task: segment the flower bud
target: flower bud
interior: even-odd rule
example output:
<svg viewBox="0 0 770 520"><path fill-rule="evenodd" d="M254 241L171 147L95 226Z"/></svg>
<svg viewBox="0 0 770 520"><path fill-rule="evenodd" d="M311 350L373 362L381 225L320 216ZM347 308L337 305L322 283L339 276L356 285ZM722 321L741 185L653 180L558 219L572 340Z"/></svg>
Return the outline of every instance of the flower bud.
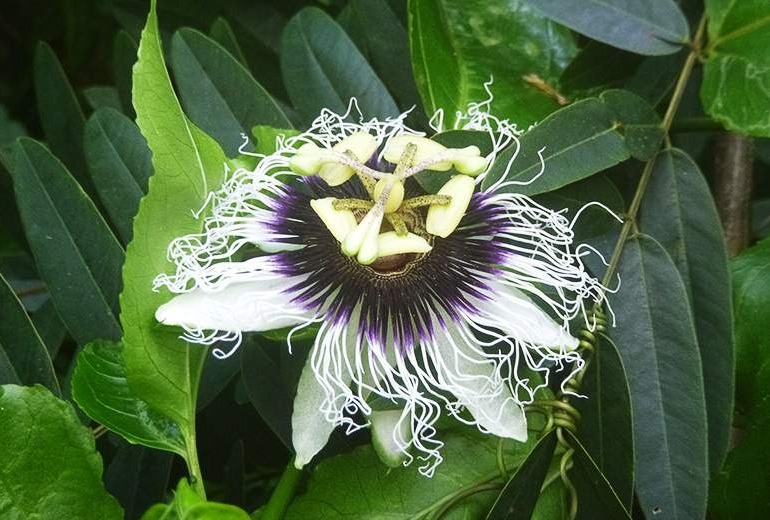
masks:
<svg viewBox="0 0 770 520"><path fill-rule="evenodd" d="M372 442L375 452L383 463L390 467L400 467L408 458L405 449L412 439L412 434L409 417L404 418L402 409L390 410L372 411L370 418Z"/></svg>
<svg viewBox="0 0 770 520"><path fill-rule="evenodd" d="M451 234L459 224L467 209L475 188L475 183L472 177L464 175L455 175L439 189L438 195L448 195L451 199L448 205L433 205L429 207L426 220L426 230L431 234L445 238Z"/></svg>

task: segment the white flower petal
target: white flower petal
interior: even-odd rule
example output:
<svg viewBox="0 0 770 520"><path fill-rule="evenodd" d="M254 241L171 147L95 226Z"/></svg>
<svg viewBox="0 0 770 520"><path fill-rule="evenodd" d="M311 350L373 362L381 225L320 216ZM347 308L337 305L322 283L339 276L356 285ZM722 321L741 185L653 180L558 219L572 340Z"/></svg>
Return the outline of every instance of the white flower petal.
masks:
<svg viewBox="0 0 770 520"><path fill-rule="evenodd" d="M301 469L312 460L315 455L326 445L332 432L335 428L336 424L328 420L322 408L327 397L313 370L310 356L303 369L300 377L292 415L292 443L296 453L294 462L296 469Z"/></svg>
<svg viewBox="0 0 770 520"><path fill-rule="evenodd" d="M193 330L213 330L239 332L272 330L296 325L308 321L309 317L304 309L292 303L290 297L281 290L287 286L288 278L272 284L266 281L233 283L215 292L198 289L178 295L157 309L155 317L162 324L182 327Z"/></svg>
<svg viewBox="0 0 770 520"><path fill-rule="evenodd" d="M503 327L503 331L518 340L539 346L574 350L578 345L578 340L571 335L567 329L555 321L545 312L541 309L523 292L511 287L495 284L493 288L494 298L476 303L481 315L494 316L498 325Z"/></svg>
<svg viewBox="0 0 770 520"><path fill-rule="evenodd" d="M346 360L353 359L358 348L356 341L356 323L354 319L345 326L335 326L325 323L317 335L312 349L308 356L299 381L292 414L292 442L295 452L295 467L300 469L310 462L327 443L332 432L338 425L347 424L349 428L352 421L345 416L346 406L353 394L350 388L353 376L345 365ZM329 351L324 348L338 343L344 353L341 357L329 356Z"/></svg>
<svg viewBox="0 0 770 520"><path fill-rule="evenodd" d="M448 372L448 376L452 378L452 386L450 390L471 414L477 423L482 429L500 437L515 439L524 442L527 438L527 426L526 419L522 406L515 400L507 383L497 373L494 361L483 354L478 347L471 347L459 331L450 324L444 340L438 339L438 351Z"/></svg>

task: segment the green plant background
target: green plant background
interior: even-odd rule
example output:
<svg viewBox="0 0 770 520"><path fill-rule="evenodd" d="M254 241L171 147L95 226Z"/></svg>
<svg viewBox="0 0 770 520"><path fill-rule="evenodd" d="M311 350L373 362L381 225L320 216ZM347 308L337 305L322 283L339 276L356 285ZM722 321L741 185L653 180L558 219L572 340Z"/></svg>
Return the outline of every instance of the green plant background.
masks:
<svg viewBox="0 0 770 520"><path fill-rule="evenodd" d="M143 0L4 0L0 20L0 386L0 518L293 519L582 518L767 518L770 513L770 456L764 442L770 432L770 268L770 4L765 0L232 0L221 1ZM149 290L155 274L168 270L165 249L172 237L201 230L190 214L223 179L222 163L249 161L238 153L243 134L251 137L250 150L270 151L275 135L304 129L323 107L342 113L353 96L367 117L388 117L410 109L409 124L426 131L429 116L441 108L449 129L457 110L484 99L491 78L494 114L515 121L524 132L513 168L503 168L515 151L506 150L485 181L527 179L541 167L538 154L545 146L546 174L518 191L571 216L587 202L599 201L625 220L622 225L598 208L587 208L575 229L576 238L603 253L609 265L590 263L591 273L620 290L610 295L613 326L587 340L594 350L580 389L587 398L570 400L582 417L576 428L554 429L521 445L449 423L441 424L445 461L430 480L413 467L390 469L380 462L365 430L348 437L336 431L317 461L302 473L291 467L291 405L312 338L297 342L290 356L279 333L249 335L235 355L222 362L154 323L153 312L167 297ZM717 205L719 142L729 132L753 144L751 198L741 209L752 216L750 247L728 261ZM466 146L474 135L449 131L435 137L441 142ZM426 191L436 192L435 179L419 178Z"/></svg>

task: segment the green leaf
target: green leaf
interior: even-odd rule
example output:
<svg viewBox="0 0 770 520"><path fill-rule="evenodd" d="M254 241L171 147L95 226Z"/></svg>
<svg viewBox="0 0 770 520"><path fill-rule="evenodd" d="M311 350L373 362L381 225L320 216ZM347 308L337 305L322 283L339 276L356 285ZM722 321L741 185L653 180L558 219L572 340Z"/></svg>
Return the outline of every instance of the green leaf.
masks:
<svg viewBox="0 0 770 520"><path fill-rule="evenodd" d="M231 26L225 18L218 17L213 23L209 31L209 36L218 43L245 68L248 70L248 63L235 35Z"/></svg>
<svg viewBox="0 0 770 520"><path fill-rule="evenodd" d="M93 194L93 187L87 177L83 152L83 135L85 118L72 88L57 57L49 45L39 41L35 50L34 66L35 88L38 112L47 143L53 153L60 158L87 192Z"/></svg>
<svg viewBox="0 0 770 520"><path fill-rule="evenodd" d="M41 144L29 138L20 138L14 146L11 173L25 231L41 278L46 284L60 316L75 340L82 345L99 338L116 339L120 338L120 328L116 316L118 296L121 286L119 271L124 258L123 250L89 198L71 176L63 164Z"/></svg>
<svg viewBox="0 0 770 520"><path fill-rule="evenodd" d="M161 504L155 505L142 516L140 520L249 520L249 515L241 509L232 505L214 502L209 502L195 493L186 480L182 479L178 485L172 503L167 505Z"/></svg>
<svg viewBox="0 0 770 520"><path fill-rule="evenodd" d="M625 510L631 510L633 500L634 474L632 417L627 376L616 347L608 337L602 334L597 342L595 356L591 361L582 383L581 390L588 398L573 401L582 418L577 433L580 449L586 452L582 462L583 471L594 477L590 481L605 480ZM589 488L579 485L584 479L577 479L576 484L580 494L580 504L592 503L597 495L595 485ZM581 517L588 519L596 516L597 512L590 506L580 510L586 514ZM586 460L587 456L591 460L589 465ZM611 514L605 518L615 518ZM595 475L603 475L600 479Z"/></svg>
<svg viewBox="0 0 770 520"><path fill-rule="evenodd" d="M647 101L635 94L622 90L607 90L601 94L600 98L614 114L616 119L620 124L619 130L624 136L626 145L634 158L644 161L654 158L659 149L664 135L661 119Z"/></svg>
<svg viewBox="0 0 770 520"><path fill-rule="evenodd" d="M132 36L128 33L122 30L117 32L113 41L112 54L112 74L124 113L133 117L134 111L131 98L132 74L132 69L137 57L138 45Z"/></svg>
<svg viewBox="0 0 770 520"><path fill-rule="evenodd" d="M0 384L20 384L21 382L10 360L3 349L2 344L0 344Z"/></svg>
<svg viewBox="0 0 770 520"><path fill-rule="evenodd" d="M247 70L219 44L200 32L184 27L175 33L171 46L171 64L184 109L194 123L221 143L228 157L235 157L243 142L242 134L247 135L252 127L259 124L281 127L291 127L291 123L265 89L256 82Z"/></svg>
<svg viewBox="0 0 770 520"><path fill-rule="evenodd" d="M715 520L736 520L764 518L770 510L770 478L767 470L770 460L767 448L767 440L770 435L770 401L765 400L752 414L749 425L744 429L736 446L729 454L724 466L712 482L709 500L709 513ZM764 378L766 384L769 379Z"/></svg>
<svg viewBox="0 0 770 520"><path fill-rule="evenodd" d="M121 504L125 511L125 519L136 519L152 505L163 500L168 486L173 459L173 454L123 442L117 450L105 472L104 477L105 487Z"/></svg>
<svg viewBox="0 0 770 520"><path fill-rule="evenodd" d="M365 518L369 520L381 520L421 518L445 504L460 490L500 481L500 471L496 463L498 437L482 434L470 427L459 430L439 432L445 445L442 450L445 459L437 469L433 477L428 479L419 473L416 466L421 462L417 459L409 467L389 468L383 464L369 445L357 447L348 453L321 461L315 468L305 493L293 501L286 515L286 520L324 520L330 518ZM469 518L482 518L494 501L496 493L489 491L474 495L456 504L444 518L450 519ZM534 442L521 443L506 440L503 451L508 455L506 466L510 468L517 467L531 450Z"/></svg>
<svg viewBox="0 0 770 520"><path fill-rule="evenodd" d="M3 426L0 430L0 442L6 455L0 458L0 516L11 519L44 518L97 518L107 520L124 518L117 501L106 492L102 483L102 460L97 452L91 432L81 424L70 405L58 399L41 386L23 387L4 384L0 389L0 410L2 410Z"/></svg>
<svg viewBox="0 0 770 520"><path fill-rule="evenodd" d="M586 36L619 48L646 55L657 55L676 53L689 39L689 28L686 18L674 0L525 0L531 5L548 17Z"/></svg>
<svg viewBox="0 0 770 520"><path fill-rule="evenodd" d="M0 273L0 308L3 312L0 316L0 350L4 351L15 374L21 384L30 385L39 383L45 386L56 395L60 395L61 391L47 349L18 298L4 277ZM9 382L6 378L2 382Z"/></svg>
<svg viewBox="0 0 770 520"><path fill-rule="evenodd" d="M483 181L483 188L487 189L504 176L507 165L517 152L516 158L505 180L529 183L505 187L501 190L532 195L551 191L594 174L629 158L630 154L618 129L620 125L615 119L615 114L599 99L591 98L577 102L554 113L520 137L520 150L513 146L501 153ZM545 164L544 174L537 177L542 167L539 151Z"/></svg>
<svg viewBox="0 0 770 520"><path fill-rule="evenodd" d="M254 341L242 346L241 361L241 372L249 399L256 410L265 422L287 448L292 449L291 434L291 414L293 407L293 395L282 379L279 368L259 341Z"/></svg>
<svg viewBox="0 0 770 520"><path fill-rule="evenodd" d="M770 84L770 66L759 65L739 56L727 56L707 59L705 66L701 95L705 109L710 115L724 124L726 128L738 132L759 136L770 137Z"/></svg>
<svg viewBox="0 0 770 520"><path fill-rule="evenodd" d="M148 180L152 173L151 155L146 141L135 124L125 116L115 110L104 108L95 112L89 119L86 125L84 144L89 171L94 184L102 202L123 243L127 243L131 240L133 219L137 212L140 200L147 191Z"/></svg>
<svg viewBox="0 0 770 520"><path fill-rule="evenodd" d="M706 51L707 57L704 68L704 77L701 89L701 96L705 109L711 116L720 121L730 130L760 136L770 137L770 55L767 51L767 43L770 39L770 4L763 0L743 0L739 2L728 0L707 0L706 5L709 41Z"/></svg>
<svg viewBox="0 0 770 520"><path fill-rule="evenodd" d="M97 341L88 344L77 356L77 363L71 382L73 397L77 403L90 418L122 436L130 442L185 455L185 442L177 425L151 409L147 403L136 396L129 387L122 352L121 344L102 341Z"/></svg>
<svg viewBox="0 0 770 520"><path fill-rule="evenodd" d="M707 183L693 160L682 151L674 149L662 152L657 159L640 213L642 229L659 241L673 259L684 282L693 314L703 368L708 422L709 454L709 467L712 474L719 470L726 454L731 433L734 382L731 290L725 245L721 230L721 223Z"/></svg>
<svg viewBox="0 0 770 520"><path fill-rule="evenodd" d="M27 135L27 132L22 124L12 119L4 105L0 104L0 147L10 143L18 137Z"/></svg>
<svg viewBox="0 0 770 520"><path fill-rule="evenodd" d="M430 114L443 108L446 128L453 128L456 111L466 112L468 103L485 101L489 97L484 84L493 78L491 113L502 118L507 118L525 128L557 109L559 105L553 98L524 80L523 75L535 74L546 83L555 86L561 73L578 51L570 32L542 17L524 2L500 0L411 0L409 4L409 35L413 69L426 112Z"/></svg>
<svg viewBox="0 0 770 520"><path fill-rule="evenodd" d="M199 412L218 397L240 371L241 367L241 354L243 345L231 355L225 359L219 359L213 356L207 356L202 371L199 387L197 403L197 409ZM247 343L249 339L248 337L244 339L243 343Z"/></svg>
<svg viewBox="0 0 770 520"><path fill-rule="evenodd" d="M632 76L640 63L645 58L596 41L588 41L586 44L564 70L560 78L560 85L565 94L580 98L598 94L611 86L620 86L628 78Z"/></svg>
<svg viewBox="0 0 770 520"><path fill-rule="evenodd" d="M206 349L189 345L178 338L179 332L158 327L154 314L157 307L169 299L169 294L152 291L152 283L157 274L173 270L173 264L165 258L168 244L177 236L201 231L203 222L192 217L191 212L201 208L209 190L217 187L223 178L225 156L217 144L186 118L174 93L164 62L153 1L140 44L138 62L134 69L134 105L137 112L137 122L150 147L155 174L150 178L148 195L142 200L134 225L134 238L128 247L123 273L126 288L121 295L121 322L124 328L123 351L130 388L153 408L178 423L189 447L194 446L195 399Z"/></svg>
<svg viewBox="0 0 770 520"><path fill-rule="evenodd" d="M591 519L599 518L614 519L631 518L627 508L618 496L598 465L591 457L586 449L571 432L567 432L566 436L574 451L573 459L574 465L570 472L570 476L578 491L578 518Z"/></svg>
<svg viewBox="0 0 770 520"><path fill-rule="evenodd" d="M737 407L741 410L741 435L735 439L735 446L730 452L722 469L712 482L709 505L709 511L717 520L736 520L746 518L763 518L770 507L767 491L770 487L767 469L770 459L767 448L767 439L770 434L770 344L767 333L767 325L770 315L770 239L765 239L753 247L744 251L731 262L734 288L735 318Z"/></svg>
<svg viewBox="0 0 770 520"><path fill-rule="evenodd" d="M102 107L111 108L117 110L122 110L121 101L120 101L118 92L114 87L106 86L92 86L83 90L83 95L92 110L96 110Z"/></svg>
<svg viewBox="0 0 770 520"><path fill-rule="evenodd" d="M656 107L662 103L674 87L686 57L681 53L671 55L647 57L643 60L624 87L628 90L635 93L648 101L651 105Z"/></svg>
<svg viewBox="0 0 770 520"><path fill-rule="evenodd" d="M66 328L62 322L56 310L52 300L49 299L33 314L32 319L34 326L43 342L46 346L50 359L55 359L64 340L67 333Z"/></svg>
<svg viewBox="0 0 770 520"><path fill-rule="evenodd" d="M371 64L393 95L401 109L405 110L420 104L420 98L411 68L409 48L406 29L386 0L350 0L337 18L340 24Z"/></svg>
<svg viewBox="0 0 770 520"><path fill-rule="evenodd" d="M337 23L317 7L309 7L302 10L290 20L283 31L281 46L281 65L284 80L290 99L306 124L317 117L323 108L327 108L339 114L345 114L350 99L355 97L365 119L398 116L399 110L382 82L376 75L354 44Z"/></svg>
<svg viewBox="0 0 770 520"><path fill-rule="evenodd" d="M554 453L557 442L556 430L550 432L539 441L504 487L486 518L490 520L520 519L525 520L531 518L534 509Z"/></svg>
<svg viewBox="0 0 770 520"><path fill-rule="evenodd" d="M270 155L276 151L276 139L279 135L288 138L299 135L298 131L291 129L276 128L263 125L257 125L250 130L255 139L255 152L261 154Z"/></svg>
<svg viewBox="0 0 770 520"><path fill-rule="evenodd" d="M647 517L661 512L672 518L704 518L708 478L707 455L707 433L703 373L686 290L674 263L659 244L646 235L640 235L626 243L619 265L620 291L609 298L618 324L609 332L617 346L627 372L633 416L636 492L642 510Z"/></svg>
<svg viewBox="0 0 770 520"><path fill-rule="evenodd" d="M766 383L770 378L770 338L767 333L767 325L770 321L770 247L770 239L765 239L751 248L744 251L731 262L735 319L736 385L736 396L738 405L748 414L770 396L770 387Z"/></svg>
<svg viewBox="0 0 770 520"><path fill-rule="evenodd" d="M574 219L579 213L579 217L573 226L574 238L574 243L581 243L608 233L619 226L619 222L610 216L607 209L620 216L625 210L624 201L616 186L603 174L598 174L550 192L535 196L533 200L555 211L567 210L566 214L568 218ZM601 203L604 207L597 205L586 206L592 203Z"/></svg>

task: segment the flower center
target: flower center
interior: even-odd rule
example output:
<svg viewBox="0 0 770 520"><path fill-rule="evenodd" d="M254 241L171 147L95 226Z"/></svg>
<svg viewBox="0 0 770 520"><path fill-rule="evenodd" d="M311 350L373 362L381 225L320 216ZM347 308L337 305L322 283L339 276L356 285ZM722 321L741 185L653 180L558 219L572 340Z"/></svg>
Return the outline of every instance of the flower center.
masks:
<svg viewBox="0 0 770 520"><path fill-rule="evenodd" d="M384 144L381 154L376 154L379 144L373 135L360 132L346 137L329 150L310 143L298 149L290 164L294 172L306 175L318 175L330 186L340 186L355 176L365 189L368 199L344 198L313 199L311 206L332 234L340 242L343 254L355 258L361 265L371 265L383 257L421 254L430 251L431 246L426 237L435 236L445 238L455 230L467 209L475 188L474 176L479 174L487 167L487 159L480 156L480 150L474 146L458 149L450 149L430 139L413 135L399 135L391 137ZM405 199L404 181L425 170L446 171L454 168L456 172L437 193ZM393 171L378 171L366 165L381 155L389 164L395 164ZM423 220L420 211L427 206L427 217ZM377 264L391 266L393 259ZM402 260L395 265L405 266L409 260ZM383 232L383 226L388 226L390 230Z"/></svg>

